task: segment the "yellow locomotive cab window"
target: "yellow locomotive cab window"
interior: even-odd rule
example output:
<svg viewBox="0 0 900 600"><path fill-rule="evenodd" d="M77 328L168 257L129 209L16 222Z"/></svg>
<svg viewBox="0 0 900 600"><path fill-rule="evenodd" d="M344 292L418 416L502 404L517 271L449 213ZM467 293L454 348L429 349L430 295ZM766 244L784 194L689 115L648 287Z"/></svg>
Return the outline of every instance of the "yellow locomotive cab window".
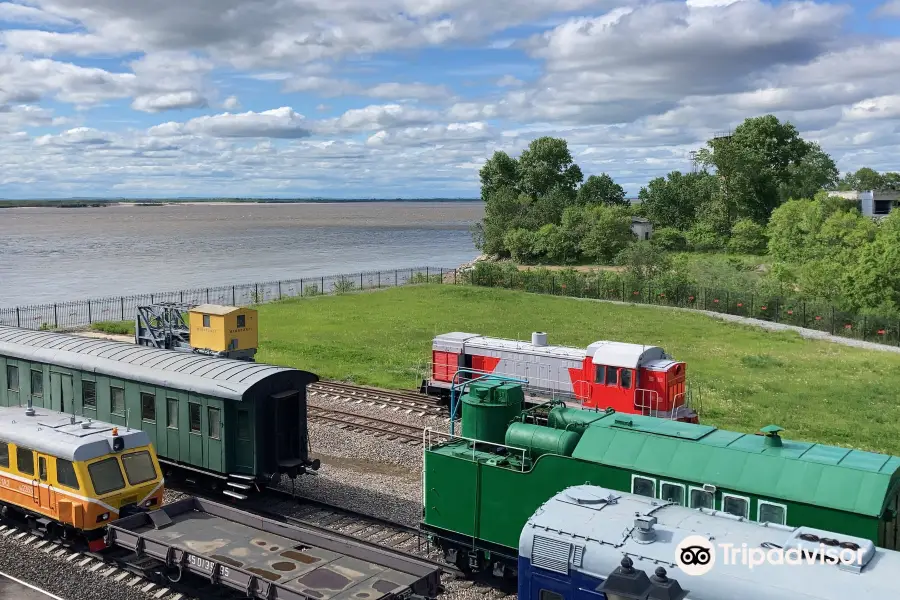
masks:
<svg viewBox="0 0 900 600"><path fill-rule="evenodd" d="M139 451L122 456L122 461L128 480L129 484L133 486L153 480L157 477L157 473L150 455L148 451Z"/></svg>
<svg viewBox="0 0 900 600"><path fill-rule="evenodd" d="M56 464L57 480L60 485L72 489L76 490L80 489L76 473L72 462L62 459L56 458Z"/></svg>
<svg viewBox="0 0 900 600"><path fill-rule="evenodd" d="M34 475L34 458L33 451L27 448L17 447L16 450L16 457L17 469L22 473L30 475Z"/></svg>
<svg viewBox="0 0 900 600"><path fill-rule="evenodd" d="M110 457L101 461L89 465L88 469L96 495L103 495L124 488L125 484L118 461L115 457Z"/></svg>

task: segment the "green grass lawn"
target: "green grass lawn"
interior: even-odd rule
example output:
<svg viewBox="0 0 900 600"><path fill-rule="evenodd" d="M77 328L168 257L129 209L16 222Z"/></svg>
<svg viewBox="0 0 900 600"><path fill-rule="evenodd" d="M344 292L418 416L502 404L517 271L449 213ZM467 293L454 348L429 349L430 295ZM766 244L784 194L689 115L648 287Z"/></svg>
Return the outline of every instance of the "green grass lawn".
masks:
<svg viewBox="0 0 900 600"><path fill-rule="evenodd" d="M258 307L260 319L260 348L256 360L310 370L322 377L383 387L412 388L429 356L432 337L442 332L461 331L527 340L532 331L547 331L550 343L582 347L601 339L658 345L686 363L689 381L702 390L701 422L748 433L773 423L785 428L785 437L900 454L900 408L896 390L900 389L900 354L865 350L822 341L805 340L794 333L775 333L716 320L701 315L642 306L624 306L566 298L534 295L508 290L455 286L428 285L404 287L369 293L294 299Z"/></svg>

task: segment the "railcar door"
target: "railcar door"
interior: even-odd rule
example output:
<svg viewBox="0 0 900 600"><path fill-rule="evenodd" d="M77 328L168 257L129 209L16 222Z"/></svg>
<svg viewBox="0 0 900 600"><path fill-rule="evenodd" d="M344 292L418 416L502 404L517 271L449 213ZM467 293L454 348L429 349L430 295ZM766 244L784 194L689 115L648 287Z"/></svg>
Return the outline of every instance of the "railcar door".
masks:
<svg viewBox="0 0 900 600"><path fill-rule="evenodd" d="M37 475L38 481L34 483L38 488L39 505L43 513L52 513L56 507L56 496L53 487L50 483L48 475L48 471L50 459L47 455L36 453L37 457Z"/></svg>
<svg viewBox="0 0 900 600"><path fill-rule="evenodd" d="M50 408L62 412L74 412L74 392L72 376L67 374L51 372L51 393Z"/></svg>
<svg viewBox="0 0 900 600"><path fill-rule="evenodd" d="M891 512L889 520L881 520L880 525L879 539L880 545L886 548L894 550L900 549L900 528L898 528L900 507L900 490L895 490L891 499L888 504L888 510Z"/></svg>
<svg viewBox="0 0 900 600"><path fill-rule="evenodd" d="M300 398L299 392L295 390L290 390L273 395L272 399L275 403L275 438L276 460L281 466L286 466L298 461L301 456L301 443L305 444L305 439L301 439Z"/></svg>
<svg viewBox="0 0 900 600"><path fill-rule="evenodd" d="M235 467L241 471L253 472L255 463L253 440L252 415L250 407L246 408L238 408L236 411L236 427L231 428L234 441L235 453Z"/></svg>

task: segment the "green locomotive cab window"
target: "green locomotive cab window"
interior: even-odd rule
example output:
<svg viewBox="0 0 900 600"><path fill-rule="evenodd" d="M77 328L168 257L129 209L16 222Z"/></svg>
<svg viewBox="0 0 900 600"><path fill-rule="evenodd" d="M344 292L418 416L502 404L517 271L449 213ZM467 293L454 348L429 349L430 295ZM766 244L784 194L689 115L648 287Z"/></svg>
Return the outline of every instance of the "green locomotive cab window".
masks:
<svg viewBox="0 0 900 600"><path fill-rule="evenodd" d="M763 501L759 501L758 512L758 521L762 523L764 522L782 525L786 525L786 506L781 504L774 503Z"/></svg>
<svg viewBox="0 0 900 600"><path fill-rule="evenodd" d="M725 512L737 516L745 518L749 518L749 499L744 497L735 496L727 494L723 494L722 509Z"/></svg>
<svg viewBox="0 0 900 600"><path fill-rule="evenodd" d="M141 392L140 396L141 400L141 415L143 421L156 422L156 401L154 393Z"/></svg>
<svg viewBox="0 0 900 600"><path fill-rule="evenodd" d="M620 384L622 388L627 389L631 389L632 377L632 371L629 369L622 369L620 375Z"/></svg>
<svg viewBox="0 0 900 600"><path fill-rule="evenodd" d="M158 476L149 452L145 450L123 455L122 462L130 485L138 485L154 479Z"/></svg>
<svg viewBox="0 0 900 600"><path fill-rule="evenodd" d="M618 371L615 367L610 367L606 369L606 378L605 385L610 386L617 386L617 379Z"/></svg>
<svg viewBox="0 0 900 600"><path fill-rule="evenodd" d="M178 429L178 413L179 403L177 399L173 398L167 398L167 427L173 429Z"/></svg>
<svg viewBox="0 0 900 600"><path fill-rule="evenodd" d="M690 493L690 508L697 508L714 509L714 503L715 499L714 492L707 491L701 488L691 488Z"/></svg>
<svg viewBox="0 0 900 600"><path fill-rule="evenodd" d="M27 448L17 447L16 450L16 460L17 468L20 472L31 475L34 475L34 458L33 451Z"/></svg>
<svg viewBox="0 0 900 600"><path fill-rule="evenodd" d="M632 476L632 488L631 493L638 495L654 498L656 497L656 483L654 479L634 475L636 476Z"/></svg>
<svg viewBox="0 0 900 600"><path fill-rule="evenodd" d="M96 384L94 381L82 380L82 403L84 408L96 409Z"/></svg>
<svg viewBox="0 0 900 600"><path fill-rule="evenodd" d="M239 409L237 413L237 439L244 441L250 441L251 439L250 422L249 411Z"/></svg>
<svg viewBox="0 0 900 600"><path fill-rule="evenodd" d="M56 458L56 464L57 480L60 485L72 489L76 490L80 489L76 473L72 462L62 459Z"/></svg>
<svg viewBox="0 0 900 600"><path fill-rule="evenodd" d="M219 416L220 412L218 408L208 407L208 436L212 439L220 439L220 420Z"/></svg>
<svg viewBox="0 0 900 600"><path fill-rule="evenodd" d="M595 365L595 383L604 384L605 380L605 376L606 368L604 365Z"/></svg>
<svg viewBox="0 0 900 600"><path fill-rule="evenodd" d="M6 369L7 379L7 390L19 392L19 385L18 366L8 365Z"/></svg>
<svg viewBox="0 0 900 600"><path fill-rule="evenodd" d="M31 373L31 395L37 397L43 397L43 375L42 371L32 370Z"/></svg>
<svg viewBox="0 0 900 600"><path fill-rule="evenodd" d="M110 386L111 413L118 416L125 416L125 402L124 389Z"/></svg>
<svg viewBox="0 0 900 600"><path fill-rule="evenodd" d="M200 404L189 402L189 410L190 432L199 434L201 431L201 409Z"/></svg>
<svg viewBox="0 0 900 600"><path fill-rule="evenodd" d="M237 315L237 328L245 328L246 326L246 315Z"/></svg>
<svg viewBox="0 0 900 600"><path fill-rule="evenodd" d="M539 600L564 600L563 595L546 589L540 590L540 595Z"/></svg>
<svg viewBox="0 0 900 600"><path fill-rule="evenodd" d="M125 488L125 482L116 456L108 458L87 466L96 495L102 495Z"/></svg>
<svg viewBox="0 0 900 600"><path fill-rule="evenodd" d="M676 503L680 505L684 505L685 497L685 485L667 482L660 482L660 499L670 502Z"/></svg>
<svg viewBox="0 0 900 600"><path fill-rule="evenodd" d="M0 441L0 467L9 468L10 464L9 457L9 446L7 442Z"/></svg>

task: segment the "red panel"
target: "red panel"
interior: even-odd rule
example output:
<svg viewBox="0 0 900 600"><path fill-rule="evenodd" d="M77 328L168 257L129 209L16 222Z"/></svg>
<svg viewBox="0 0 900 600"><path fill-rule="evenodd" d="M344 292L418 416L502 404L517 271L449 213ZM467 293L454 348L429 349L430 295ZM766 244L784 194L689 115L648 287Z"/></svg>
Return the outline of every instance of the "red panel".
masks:
<svg viewBox="0 0 900 600"><path fill-rule="evenodd" d="M450 382L458 369L460 355L456 353L440 351L433 351L433 370L432 377L435 381Z"/></svg>
<svg viewBox="0 0 900 600"><path fill-rule="evenodd" d="M472 355L472 369L478 371L488 373L492 373L499 363L501 359L499 357L495 357Z"/></svg>
<svg viewBox="0 0 900 600"><path fill-rule="evenodd" d="M591 358L585 358L582 368L570 368L568 369L573 392L576 397L584 402L589 401L591 394L591 390L592 386L590 377L585 376L585 373L590 373L592 369Z"/></svg>

